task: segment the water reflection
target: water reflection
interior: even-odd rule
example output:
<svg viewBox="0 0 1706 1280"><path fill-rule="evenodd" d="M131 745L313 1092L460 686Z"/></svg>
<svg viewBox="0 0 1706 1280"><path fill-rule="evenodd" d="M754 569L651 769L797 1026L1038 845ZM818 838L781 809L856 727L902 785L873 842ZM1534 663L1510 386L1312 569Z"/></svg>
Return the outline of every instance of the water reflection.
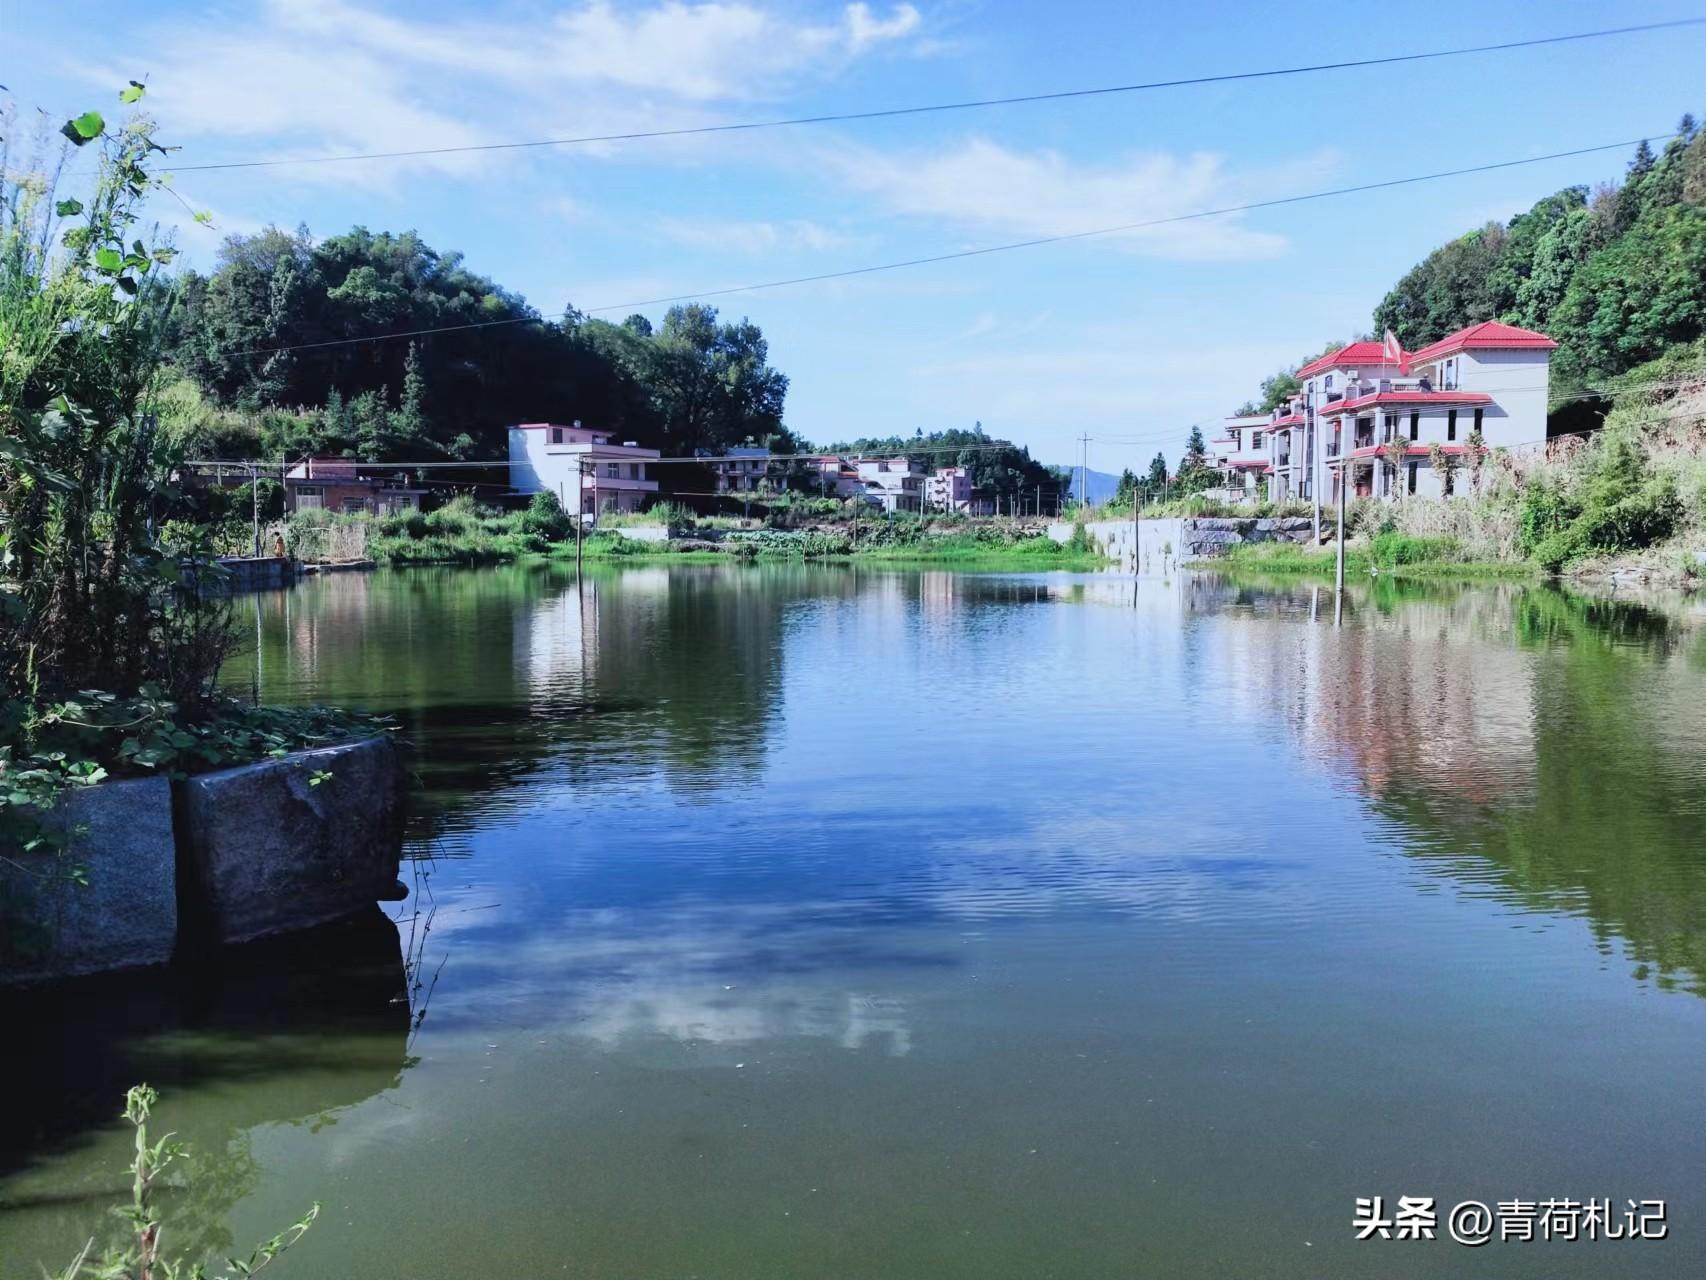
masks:
<svg viewBox="0 0 1706 1280"><path fill-rule="evenodd" d="M1636 979L1706 995L1706 865L1698 833L1706 805L1706 619L1680 599L1669 607L1592 597L1552 587L1455 585L1388 580L1351 594L1352 626L1296 631L1283 640L1257 629L1223 634L1241 701L1271 708L1314 768L1349 779L1408 834L1403 851L1464 889L1536 912L1583 916L1607 956L1619 944ZM1307 589L1220 581L1228 606L1295 614Z"/></svg>
<svg viewBox="0 0 1706 1280"><path fill-rule="evenodd" d="M113 1126L129 1086L146 1080L163 1094L155 1136L170 1128L194 1150L193 1178L166 1199L166 1231L188 1253L228 1253L235 1244L224 1224L231 1207L255 1190L258 1174L250 1141L254 1128L280 1122L313 1125L335 1124L338 1112L397 1086L405 1066L410 1011L397 926L377 910L290 938L236 947L192 971L156 973L95 981L39 993L10 993L0 1004L4 1025L27 1032L6 1055L6 1080L13 1103L0 1111L0 1215L13 1256L62 1263L94 1229L104 1241L122 1228L108 1209L128 1199L128 1132Z"/></svg>
<svg viewBox="0 0 1706 1280"><path fill-rule="evenodd" d="M351 991L351 1019L307 1016L276 1031L215 999L196 1016L91 1007L108 1040L80 1052L105 1063L80 1122L9 1137L29 1166L0 1183L10 1263L13 1220L73 1236L91 1205L51 1197L104 1182L123 1157L94 1100L146 1073L229 1160L228 1190L186 1227L212 1240L336 1194L301 1274L799 1275L1353 1274L1367 1263L1337 1231L1359 1193L1666 1195L1697 1214L1706 1006L1652 988L1701 989L1706 874L1689 838L1700 819L1706 698L1699 619L1522 588L1358 583L1336 628L1331 593L1306 582L1251 584L1211 575L976 575L797 565L569 571L541 565L334 577L255 602L261 640L231 677L272 697L358 702L397 716L416 743L423 788L409 852L433 864L432 1006L412 1043L405 1008ZM1702 1257L1697 1243L1610 1267L1591 1250L1543 1259L1555 1274L1681 1274ZM1417 1256L1414 1274L1450 1274L1450 1252ZM53 1097L47 1066L28 1088Z"/></svg>

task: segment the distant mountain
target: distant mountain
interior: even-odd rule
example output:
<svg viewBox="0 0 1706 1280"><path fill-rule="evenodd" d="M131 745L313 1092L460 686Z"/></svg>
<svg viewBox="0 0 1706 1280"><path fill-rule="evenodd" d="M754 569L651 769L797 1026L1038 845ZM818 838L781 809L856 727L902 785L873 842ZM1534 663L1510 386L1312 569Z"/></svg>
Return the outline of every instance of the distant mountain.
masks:
<svg viewBox="0 0 1706 1280"><path fill-rule="evenodd" d="M1088 472L1089 501L1093 504L1101 504L1112 498L1118 486L1120 476L1091 469ZM1083 482L1084 472L1078 467L1060 467L1071 472L1071 492L1074 499L1082 502L1083 496L1080 492Z"/></svg>

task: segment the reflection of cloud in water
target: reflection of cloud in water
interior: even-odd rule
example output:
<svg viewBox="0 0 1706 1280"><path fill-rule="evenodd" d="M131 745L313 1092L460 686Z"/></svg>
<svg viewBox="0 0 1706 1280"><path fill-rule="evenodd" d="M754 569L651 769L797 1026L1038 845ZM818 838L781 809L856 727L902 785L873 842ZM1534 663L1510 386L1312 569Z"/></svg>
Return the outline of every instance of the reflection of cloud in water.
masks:
<svg viewBox="0 0 1706 1280"><path fill-rule="evenodd" d="M949 957L885 942L863 928L824 926L840 904L685 902L638 911L606 907L568 913L547 923L484 919L486 913L457 914L453 904L440 914L435 943L449 958L446 984L434 999L429 1026L434 1033L510 1022L534 1029L545 1025L613 1050L656 1036L687 1044L735 1045L795 1037L828 1039L848 1049L877 1048L897 1057L910 1051L913 1040L903 999L868 989L883 969L943 968ZM860 974L857 988L845 983Z"/></svg>

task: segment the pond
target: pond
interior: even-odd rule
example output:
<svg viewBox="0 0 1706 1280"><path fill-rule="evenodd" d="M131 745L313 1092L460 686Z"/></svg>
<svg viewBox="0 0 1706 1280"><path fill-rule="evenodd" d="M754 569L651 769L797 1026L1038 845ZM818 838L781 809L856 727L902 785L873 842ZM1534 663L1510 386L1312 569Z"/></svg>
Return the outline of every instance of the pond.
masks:
<svg viewBox="0 0 1706 1280"><path fill-rule="evenodd" d="M988 575L789 565L573 570L541 565L331 576L238 603L250 644L228 678L268 700L357 704L392 714L418 751L405 904L312 938L236 954L216 972L64 994L9 1012L8 1113L0 1126L0 1275L66 1261L128 1189L119 1096L142 1078L163 1092L158 1118L204 1155L165 1203L173 1241L216 1250L265 1238L319 1200L325 1212L278 1276L778 1277L1678 1276L1706 1270L1706 615L1682 601L1612 605L1545 588L1357 585L1337 626L1329 589L1198 576ZM1443 1219L1454 1203L1556 1200L1666 1201L1667 1240L1454 1243ZM1356 1198L1435 1197L1437 1239L1354 1239Z"/></svg>

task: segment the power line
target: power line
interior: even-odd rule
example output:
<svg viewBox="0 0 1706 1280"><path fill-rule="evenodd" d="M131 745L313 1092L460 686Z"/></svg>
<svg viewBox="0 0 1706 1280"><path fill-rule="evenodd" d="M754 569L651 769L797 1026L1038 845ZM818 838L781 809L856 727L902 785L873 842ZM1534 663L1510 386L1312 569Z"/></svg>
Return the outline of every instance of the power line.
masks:
<svg viewBox="0 0 1706 1280"><path fill-rule="evenodd" d="M174 166L175 172L236 170L547 148L754 131L781 128L862 121L1087 98L1401 64L1577 42L1702 25L1706 16L1474 46L1295 66L1001 97L742 122L605 134L364 153L195 164Z"/></svg>
<svg viewBox="0 0 1706 1280"><path fill-rule="evenodd" d="M1674 133L1654 133L1646 137L1567 150L1525 158L1478 165L1162 217L1113 226L920 257L867 266L668 296L585 308L581 314L592 315L849 278L1117 234L1216 217L1549 162L1555 160L1624 149L1645 141L1665 141ZM255 348L226 353L229 357L257 356L516 325L547 323L539 316L526 316L272 347Z"/></svg>

